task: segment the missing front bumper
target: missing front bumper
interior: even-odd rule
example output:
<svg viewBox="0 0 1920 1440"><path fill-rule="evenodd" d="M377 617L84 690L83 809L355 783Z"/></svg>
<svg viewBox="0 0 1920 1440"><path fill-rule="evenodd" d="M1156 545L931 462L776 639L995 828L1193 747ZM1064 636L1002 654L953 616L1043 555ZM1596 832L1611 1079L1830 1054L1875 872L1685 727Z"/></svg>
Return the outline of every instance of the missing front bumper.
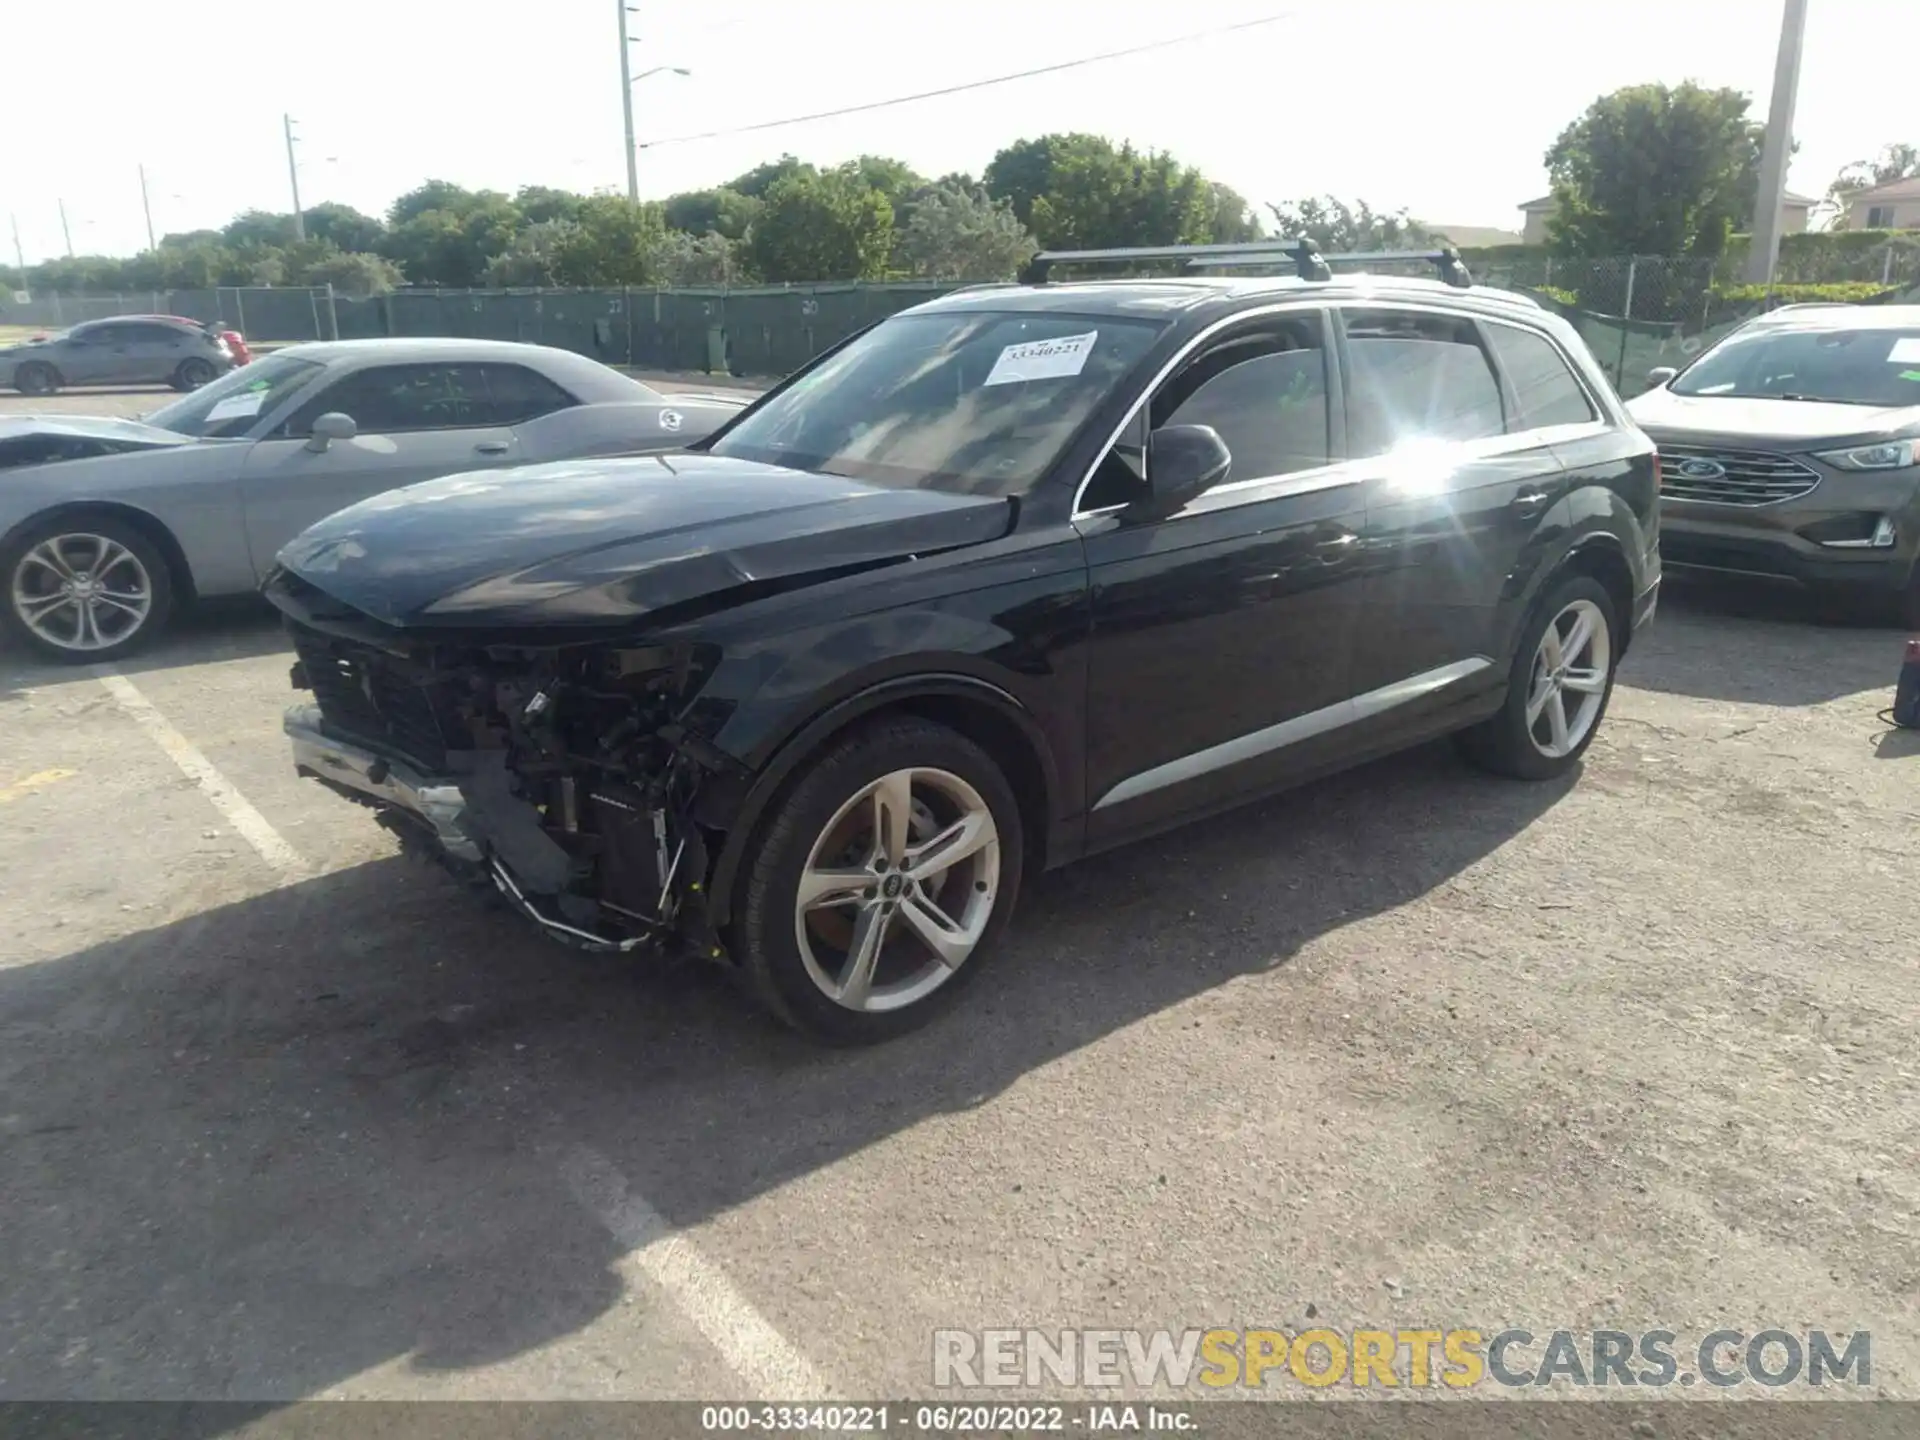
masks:
<svg viewBox="0 0 1920 1440"><path fill-rule="evenodd" d="M479 839L467 823L467 801L460 787L448 777L424 774L402 761L324 733L320 708L311 704L291 707L283 717L283 729L291 741L296 771L376 802L383 802L408 812L427 827L450 857L476 865L485 863L485 850Z"/></svg>

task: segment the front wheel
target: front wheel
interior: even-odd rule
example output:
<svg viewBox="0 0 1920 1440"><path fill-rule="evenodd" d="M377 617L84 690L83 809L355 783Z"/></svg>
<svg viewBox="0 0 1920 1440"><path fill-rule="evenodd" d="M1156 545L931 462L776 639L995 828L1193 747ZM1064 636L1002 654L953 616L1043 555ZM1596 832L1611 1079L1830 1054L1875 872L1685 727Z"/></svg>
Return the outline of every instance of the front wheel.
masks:
<svg viewBox="0 0 1920 1440"><path fill-rule="evenodd" d="M1575 766L1593 741L1610 700L1619 656L1619 620L1607 590L1588 575L1570 575L1550 588L1520 638L1504 705L1496 715L1460 735L1460 748L1471 761L1493 772L1527 780L1550 780Z"/></svg>
<svg viewBox="0 0 1920 1440"><path fill-rule="evenodd" d="M919 1027L949 1005L985 963L1017 900L1024 855L1020 811L1003 771L981 747L956 731L916 717L886 718L856 730L812 760L786 792L747 855L734 947L761 998L781 1019L817 1040L836 1045L873 1044Z"/></svg>
<svg viewBox="0 0 1920 1440"><path fill-rule="evenodd" d="M71 663L111 661L136 651L163 627L172 606L170 575L163 557L145 535L118 519L82 516L28 528L0 554L5 603L0 618L16 637L45 657Z"/></svg>

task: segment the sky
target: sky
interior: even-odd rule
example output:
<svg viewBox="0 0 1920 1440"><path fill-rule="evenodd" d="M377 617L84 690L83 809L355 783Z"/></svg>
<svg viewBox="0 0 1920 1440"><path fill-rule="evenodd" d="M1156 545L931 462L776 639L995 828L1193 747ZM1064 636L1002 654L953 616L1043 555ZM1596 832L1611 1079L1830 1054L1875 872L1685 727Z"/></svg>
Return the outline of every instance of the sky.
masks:
<svg viewBox="0 0 1920 1440"><path fill-rule="evenodd" d="M641 194L648 199L719 183L785 151L826 165L867 152L898 156L926 175L982 170L998 148L1019 137L1074 128L1171 152L1258 203L1329 193L1441 224L1519 228L1518 204L1547 191L1543 155L1561 129L1601 93L1648 80L1740 87L1768 109L1782 0L1212 0L1204 6L1125 6L1110 0L976 0L941 8L902 0L629 0L634 70L677 65L634 86ZM302 202L339 201L374 214L427 177L510 191L528 182L581 190L625 187L616 0L93 0L83 8L1 0L0 210L14 217L28 264L63 254L62 201L77 253L130 254L146 247L139 168L145 166L155 233L217 227L243 209L291 209L283 114L294 116ZM1912 0L1811 0L1789 188L1818 196L1840 168L1894 141L1920 142L1920 111L1884 56L1920 54L1920 4ZM843 118L683 144L676 138L963 83L1271 15L1276 23L1045 76Z"/></svg>

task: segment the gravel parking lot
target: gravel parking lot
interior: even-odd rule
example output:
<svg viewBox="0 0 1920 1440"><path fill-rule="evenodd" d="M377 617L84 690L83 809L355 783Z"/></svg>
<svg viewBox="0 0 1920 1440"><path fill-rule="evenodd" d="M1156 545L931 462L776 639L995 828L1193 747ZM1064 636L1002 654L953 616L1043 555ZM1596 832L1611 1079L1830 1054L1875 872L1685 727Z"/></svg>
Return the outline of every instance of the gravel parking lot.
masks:
<svg viewBox="0 0 1920 1440"><path fill-rule="evenodd" d="M929 1392L932 1331L1000 1326L1325 1326L1872 1331L1874 1392L1920 1399L1920 892L1915 854L1920 738L1884 724L1901 650L1894 631L1819 627L1791 599L1672 586L1658 622L1629 657L1610 721L1573 784L1495 783L1432 747L1047 878L1031 890L999 967L948 1020L898 1045L851 1055L807 1048L746 1007L714 973L585 959L552 947L395 853L368 815L292 775L279 729L290 661L271 618L244 604L194 616L143 660L104 674L0 656L0 1398L871 1397ZM148 392L54 403L134 412L160 402Z"/></svg>

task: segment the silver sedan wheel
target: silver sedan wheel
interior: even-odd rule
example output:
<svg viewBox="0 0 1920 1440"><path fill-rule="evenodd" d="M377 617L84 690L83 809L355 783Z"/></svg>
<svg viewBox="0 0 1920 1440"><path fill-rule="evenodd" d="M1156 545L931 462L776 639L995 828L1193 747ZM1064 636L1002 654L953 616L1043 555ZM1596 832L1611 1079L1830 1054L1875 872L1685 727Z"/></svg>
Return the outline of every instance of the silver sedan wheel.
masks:
<svg viewBox="0 0 1920 1440"><path fill-rule="evenodd" d="M59 649L78 652L105 650L127 641L146 624L153 605L153 580L141 559L120 542L104 536L76 532L50 537L29 548L16 566L11 582L11 601L17 617L37 638Z"/></svg>
<svg viewBox="0 0 1920 1440"><path fill-rule="evenodd" d="M1611 669L1611 638L1608 623L1598 605L1582 598L1569 604L1547 625L1534 655L1525 712L1529 738L1541 755L1555 759L1565 757L1581 746L1596 722L1606 695Z"/></svg>
<svg viewBox="0 0 1920 1440"><path fill-rule="evenodd" d="M1000 842L992 812L980 794L962 778L941 769L918 768L893 771L862 789L839 809L816 840L799 881L794 928L806 972L822 994L847 1009L865 1012L895 1011L919 1002L944 985L969 958L985 932L994 909L1001 872Z"/></svg>

